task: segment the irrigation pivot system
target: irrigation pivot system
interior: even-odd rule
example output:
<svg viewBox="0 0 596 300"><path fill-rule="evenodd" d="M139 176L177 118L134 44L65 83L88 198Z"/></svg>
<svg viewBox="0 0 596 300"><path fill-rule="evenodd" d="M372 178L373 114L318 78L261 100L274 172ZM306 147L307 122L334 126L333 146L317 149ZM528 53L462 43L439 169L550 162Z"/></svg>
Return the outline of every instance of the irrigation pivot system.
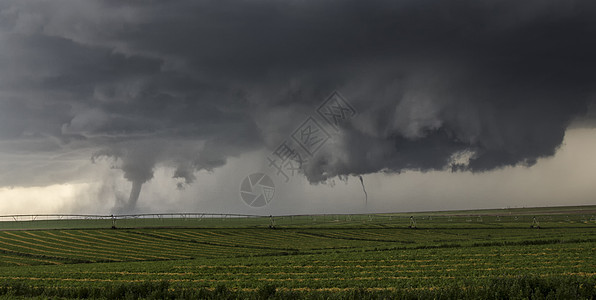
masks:
<svg viewBox="0 0 596 300"><path fill-rule="evenodd" d="M484 228L510 228L517 227L550 228L596 225L596 218L590 218L596 211L595 206L575 207L570 211L553 210L549 208L517 209L512 212L504 209L475 211L464 211L388 213L348 214L279 215L258 215L223 213L210 213L200 212L127 214L122 215L74 214L40 214L18 215L0 215L0 230L41 229L130 228L264 228L344 227L353 228L364 226L388 228L437 228L441 227L458 228L472 228L480 226Z"/></svg>

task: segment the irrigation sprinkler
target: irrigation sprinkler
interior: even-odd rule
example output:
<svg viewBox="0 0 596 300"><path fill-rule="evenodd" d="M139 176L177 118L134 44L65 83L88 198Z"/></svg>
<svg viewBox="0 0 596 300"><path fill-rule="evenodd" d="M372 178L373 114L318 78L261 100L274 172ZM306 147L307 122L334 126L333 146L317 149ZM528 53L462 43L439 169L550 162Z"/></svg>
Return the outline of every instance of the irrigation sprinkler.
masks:
<svg viewBox="0 0 596 300"><path fill-rule="evenodd" d="M410 219L410 225L407 227L411 229L415 229L417 228L416 223L416 222L413 216L411 216Z"/></svg>
<svg viewBox="0 0 596 300"><path fill-rule="evenodd" d="M269 227L270 229L274 229L276 228L275 225L275 220L273 216L272 215L268 216L270 217L270 223Z"/></svg>
<svg viewBox="0 0 596 300"><path fill-rule="evenodd" d="M534 215L533 220L533 222L531 226L530 227L530 228L534 228L539 229L541 228L538 221L536 217Z"/></svg>
<svg viewBox="0 0 596 300"><path fill-rule="evenodd" d="M110 214L112 226L111 227L112 229L116 229L116 221L114 215L112 214L111 216Z"/></svg>

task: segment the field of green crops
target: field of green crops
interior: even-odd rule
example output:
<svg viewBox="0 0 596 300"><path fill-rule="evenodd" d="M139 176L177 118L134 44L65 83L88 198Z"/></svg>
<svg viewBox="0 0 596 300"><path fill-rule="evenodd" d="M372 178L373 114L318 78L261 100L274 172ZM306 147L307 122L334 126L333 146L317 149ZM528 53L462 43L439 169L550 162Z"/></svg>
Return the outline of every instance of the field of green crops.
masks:
<svg viewBox="0 0 596 300"><path fill-rule="evenodd" d="M551 213L539 215L540 229L530 228L534 215L520 213L500 216L491 213L472 215L416 214L417 229L408 229L410 218L397 215L333 216L310 216L277 218L275 230L268 228L269 218L245 220L209 220L208 227L196 220L174 220L179 228L158 226L164 220L157 220L155 226L106 228L38 229L0 231L0 294L5 297L114 298L295 298L373 298L452 298L535 299L576 298L593 299L596 295L596 220L585 210L578 213L571 210L561 214Z"/></svg>

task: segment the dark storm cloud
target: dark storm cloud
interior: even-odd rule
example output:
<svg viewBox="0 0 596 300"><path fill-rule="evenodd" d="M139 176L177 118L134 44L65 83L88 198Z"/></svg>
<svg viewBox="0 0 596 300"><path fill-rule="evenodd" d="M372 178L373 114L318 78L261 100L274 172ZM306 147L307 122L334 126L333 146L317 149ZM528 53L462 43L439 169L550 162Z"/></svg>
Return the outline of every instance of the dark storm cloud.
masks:
<svg viewBox="0 0 596 300"><path fill-rule="evenodd" d="M57 139L62 149L75 141L80 149L94 149L96 157L111 157L137 187L151 178L156 164L176 166L175 176L191 184L196 171L225 165L227 158L263 146L274 147L334 89L339 89L357 109L358 117L345 124L335 142L318 153L304 171L311 182L334 176L382 171L397 172L405 169L428 170L449 168L483 171L516 164L532 165L539 157L554 155L571 120L584 114L595 93L596 63L596 5L585 1L264 1L163 1L133 2L111 1L7 1L0 4L0 138L22 144L22 149L51 156L55 149L29 149L24 140L35 136ZM469 164L453 164L454 156L471 153Z"/></svg>

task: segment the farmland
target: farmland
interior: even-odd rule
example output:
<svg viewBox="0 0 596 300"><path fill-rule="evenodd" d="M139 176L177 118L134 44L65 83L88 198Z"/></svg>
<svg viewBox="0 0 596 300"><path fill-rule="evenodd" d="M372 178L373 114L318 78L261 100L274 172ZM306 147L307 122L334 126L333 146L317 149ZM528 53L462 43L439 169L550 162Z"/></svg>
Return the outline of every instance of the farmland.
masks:
<svg viewBox="0 0 596 300"><path fill-rule="evenodd" d="M66 220L71 228L52 221L28 221L19 231L15 223L5 224L0 236L0 294L7 296L36 296L122 298L130 297L275 298L381 298L385 297L406 298L431 297L464 298L539 298L550 297L593 298L596 294L596 210L592 207L559 209L459 212L414 214L418 229L409 229L409 215L395 214L276 217L274 230L269 228L270 218L196 219L156 219L118 220L116 230L97 220ZM530 228L535 215L541 229Z"/></svg>

